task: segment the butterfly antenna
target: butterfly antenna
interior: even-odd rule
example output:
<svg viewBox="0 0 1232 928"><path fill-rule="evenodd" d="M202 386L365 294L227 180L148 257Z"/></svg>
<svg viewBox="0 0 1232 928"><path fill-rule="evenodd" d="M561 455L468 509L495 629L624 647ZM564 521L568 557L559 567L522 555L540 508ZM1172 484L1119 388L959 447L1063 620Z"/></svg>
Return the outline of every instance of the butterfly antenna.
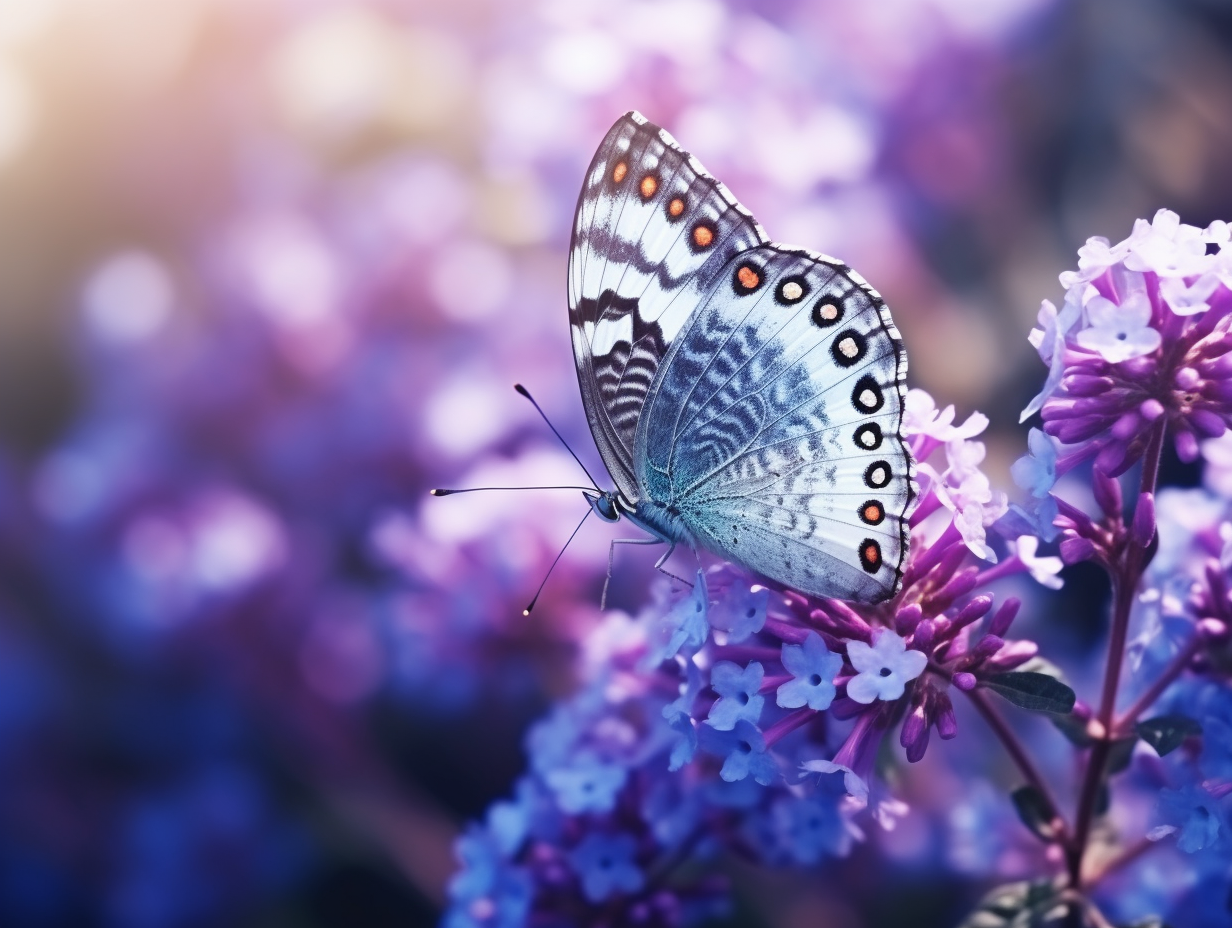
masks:
<svg viewBox="0 0 1232 928"><path fill-rule="evenodd" d="M593 510L588 509L552 563L540 584L533 598L529 604L523 611L523 616L529 616L543 590L550 575L582 526Z"/></svg>
<svg viewBox="0 0 1232 928"><path fill-rule="evenodd" d="M593 484L596 489L598 485L594 478L549 419L525 387L519 383L514 385L515 390L531 403L542 418Z"/></svg>

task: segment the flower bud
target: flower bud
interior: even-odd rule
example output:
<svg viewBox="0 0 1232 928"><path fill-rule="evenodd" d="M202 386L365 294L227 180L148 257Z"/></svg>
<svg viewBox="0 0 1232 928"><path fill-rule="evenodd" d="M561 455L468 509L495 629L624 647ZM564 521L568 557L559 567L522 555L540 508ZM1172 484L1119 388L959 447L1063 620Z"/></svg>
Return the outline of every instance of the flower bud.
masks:
<svg viewBox="0 0 1232 928"><path fill-rule="evenodd" d="M1011 596L1005 600L994 615L988 627L988 633L1003 638L1009 630L1016 615L1021 605L1021 601Z"/></svg>
<svg viewBox="0 0 1232 928"><path fill-rule="evenodd" d="M947 694L939 692L936 696L935 724L939 737L944 740L952 740L957 734L958 728L955 714L952 703Z"/></svg>
<svg viewBox="0 0 1232 928"><path fill-rule="evenodd" d="M1093 473L1093 490L1096 501L1106 515L1113 518L1119 517L1122 511L1123 500L1120 483L1121 482L1096 469Z"/></svg>
<svg viewBox="0 0 1232 928"><path fill-rule="evenodd" d="M895 629L901 637L910 635L915 629L922 617L922 607L917 603L911 603L898 610L895 616Z"/></svg>
<svg viewBox="0 0 1232 928"><path fill-rule="evenodd" d="M974 689L978 681L974 674L967 672L961 672L953 674L952 682L957 688L963 691L968 692Z"/></svg>
<svg viewBox="0 0 1232 928"><path fill-rule="evenodd" d="M1152 493L1142 493L1139 497L1132 521L1131 536L1135 544L1142 548L1146 548L1154 537L1156 526L1154 498Z"/></svg>
<svg viewBox="0 0 1232 928"><path fill-rule="evenodd" d="M1059 547L1061 558L1066 565L1072 565L1090 559L1096 552L1095 545L1089 539L1081 537L1071 537L1063 540Z"/></svg>

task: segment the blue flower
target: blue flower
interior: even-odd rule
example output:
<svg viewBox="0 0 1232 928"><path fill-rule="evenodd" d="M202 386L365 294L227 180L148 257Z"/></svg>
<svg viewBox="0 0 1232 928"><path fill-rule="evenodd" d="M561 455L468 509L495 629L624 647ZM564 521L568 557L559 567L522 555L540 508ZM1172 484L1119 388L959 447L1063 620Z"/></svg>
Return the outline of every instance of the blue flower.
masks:
<svg viewBox="0 0 1232 928"><path fill-rule="evenodd" d="M813 865L826 856L844 856L852 844L852 834L840 811L836 797L802 797L786 796L776 801L771 811L778 841L796 864Z"/></svg>
<svg viewBox="0 0 1232 928"><path fill-rule="evenodd" d="M1187 784L1178 789L1164 789L1160 791L1157 813L1162 825L1152 831L1151 836L1157 838L1169 833L1177 833L1177 847L1188 854L1225 844L1228 830L1228 824L1225 814L1214 797L1201 785Z"/></svg>
<svg viewBox="0 0 1232 928"><path fill-rule="evenodd" d="M720 697L711 708L706 723L721 731L730 731L739 721L744 720L755 725L760 718L765 698L758 694L764 675L762 663L754 661L743 668L733 662L721 661L713 666L711 673L711 684Z"/></svg>
<svg viewBox="0 0 1232 928"><path fill-rule="evenodd" d="M569 814L579 814L587 812L609 812L613 808L617 794L626 782L627 772L623 767L603 762L592 752L583 751L568 765L548 771L545 778L556 795L560 809Z"/></svg>
<svg viewBox="0 0 1232 928"><path fill-rule="evenodd" d="M680 688L680 696L663 708L662 714L675 736L669 759L669 770L673 772L679 770L692 759L696 751L698 738L692 717L692 708L701 687L701 673L695 664L690 660L686 662L686 677Z"/></svg>
<svg viewBox="0 0 1232 928"><path fill-rule="evenodd" d="M721 778L728 782L740 781L751 775L755 781L765 786L771 785L778 777L778 770L773 760L768 754L764 736L754 724L742 719L729 731L721 731L708 725L702 727L700 734L700 746L709 753L725 757L720 773Z"/></svg>
<svg viewBox="0 0 1232 928"><path fill-rule="evenodd" d="M777 704L784 708L798 708L806 705L813 710L821 711L829 707L837 691L832 681L842 666L843 660L841 656L830 652L817 632L811 630L802 645L784 644L782 648L782 663L795 679L781 685L777 691Z"/></svg>
<svg viewBox="0 0 1232 928"><path fill-rule="evenodd" d="M765 589L752 590L744 583L738 583L731 591L710 610L709 621L713 628L728 632L730 642L737 643L762 630L766 622L769 591Z"/></svg>
<svg viewBox="0 0 1232 928"><path fill-rule="evenodd" d="M671 610L657 622L651 634L653 644L646 663L647 667L655 667L681 653L690 656L698 651L706 641L710 630L707 618L707 595L703 572L699 570L691 593L677 601Z"/></svg>
<svg viewBox="0 0 1232 928"><path fill-rule="evenodd" d="M452 905L443 922L444 928L520 928L525 924L534 893L530 875L504 858L490 835L479 827L473 827L458 839L454 850L462 867L450 882L449 891Z"/></svg>
<svg viewBox="0 0 1232 928"><path fill-rule="evenodd" d="M644 884L644 875L634 861L636 850L636 843L632 836L625 834L609 835L590 833L569 853L569 861L581 882L584 895L591 903L601 903L616 893L636 893Z"/></svg>
<svg viewBox="0 0 1232 928"><path fill-rule="evenodd" d="M1028 442L1029 453L1015 461L1011 466L1011 474L1016 484L1036 498L1044 498L1048 496L1056 482L1057 451L1054 440L1040 429L1032 428L1029 433Z"/></svg>

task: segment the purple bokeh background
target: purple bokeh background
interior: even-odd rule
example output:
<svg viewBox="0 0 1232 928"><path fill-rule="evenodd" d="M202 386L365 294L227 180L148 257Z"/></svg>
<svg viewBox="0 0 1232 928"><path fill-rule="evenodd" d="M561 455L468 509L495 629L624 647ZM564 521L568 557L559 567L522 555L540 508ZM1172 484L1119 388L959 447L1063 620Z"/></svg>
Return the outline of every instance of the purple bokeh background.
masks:
<svg viewBox="0 0 1232 928"><path fill-rule="evenodd" d="M0 6L0 925L98 926L431 924L441 904L458 827L508 790L522 768L525 727L579 683L613 530L590 523L567 552L530 619L520 613L584 508L576 493L487 494L432 501L430 486L577 482L577 468L511 385L523 381L593 471L601 471L582 415L565 322L565 264L571 216L584 168L611 121L632 107L665 126L752 210L772 237L841 256L885 295L909 348L912 384L991 419L988 469L1003 484L1026 439L1016 417L1042 376L1025 332L1088 235L1123 236L1136 218L1168 205L1196 226L1232 214L1232 183L1222 161L1232 134L1232 18L1215 0L888 0L884 2L327 2L320 0L23 0ZM959 790L964 767L989 761L963 741L930 751L907 799L919 810L875 851L893 862L872 872L869 847L818 876L736 868L736 925L868 925L949 925L991 877L1025 873L1035 848L1013 841L1002 794ZM1078 566L1061 594L1089 624L1029 631L1080 668L1092 660L1103 590ZM610 604L633 613L650 595L652 551L619 554ZM1198 473L1169 459L1168 479L1192 484Z"/></svg>

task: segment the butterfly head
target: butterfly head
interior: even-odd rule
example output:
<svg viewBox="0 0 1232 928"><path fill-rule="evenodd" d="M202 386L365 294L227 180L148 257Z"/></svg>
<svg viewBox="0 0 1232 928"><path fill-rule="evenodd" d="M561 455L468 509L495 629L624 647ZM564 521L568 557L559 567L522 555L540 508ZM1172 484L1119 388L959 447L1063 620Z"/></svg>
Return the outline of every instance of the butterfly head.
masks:
<svg viewBox="0 0 1232 928"><path fill-rule="evenodd" d="M612 491L603 491L597 492L583 491L583 494L594 513L601 519L610 523L614 523L620 520L622 513L617 493Z"/></svg>

